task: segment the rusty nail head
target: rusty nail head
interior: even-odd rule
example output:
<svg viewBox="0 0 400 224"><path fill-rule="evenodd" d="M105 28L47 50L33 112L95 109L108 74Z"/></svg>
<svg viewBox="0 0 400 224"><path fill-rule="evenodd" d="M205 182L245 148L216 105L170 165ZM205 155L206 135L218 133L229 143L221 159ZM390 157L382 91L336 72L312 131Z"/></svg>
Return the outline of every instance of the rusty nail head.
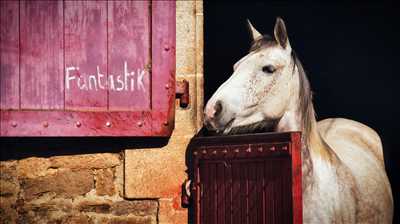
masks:
<svg viewBox="0 0 400 224"><path fill-rule="evenodd" d="M138 121L137 124L137 126L142 127L143 126L143 122L142 121Z"/></svg>
<svg viewBox="0 0 400 224"><path fill-rule="evenodd" d="M251 148L249 148L245 151L250 152L251 152Z"/></svg>
<svg viewBox="0 0 400 224"><path fill-rule="evenodd" d="M78 120L76 123L76 127L80 127L81 125L81 124Z"/></svg>
<svg viewBox="0 0 400 224"><path fill-rule="evenodd" d="M47 128L49 125L49 124L46 120L43 124L43 127Z"/></svg>
<svg viewBox="0 0 400 224"><path fill-rule="evenodd" d="M226 148L224 151L223 149L223 153L226 154L227 152Z"/></svg>
<svg viewBox="0 0 400 224"><path fill-rule="evenodd" d="M235 149L234 152L237 153L239 152L239 149Z"/></svg>
<svg viewBox="0 0 400 224"><path fill-rule="evenodd" d="M203 150L202 153L205 154L208 152L205 150Z"/></svg>
<svg viewBox="0 0 400 224"><path fill-rule="evenodd" d="M272 151L275 151L275 146L273 146L269 149Z"/></svg>
<svg viewBox="0 0 400 224"><path fill-rule="evenodd" d="M287 150L287 146L283 146L282 148L283 150Z"/></svg>
<svg viewBox="0 0 400 224"><path fill-rule="evenodd" d="M16 127L17 125L17 124L14 120L11 124L12 127Z"/></svg>
<svg viewBox="0 0 400 224"><path fill-rule="evenodd" d="M196 150L194 153L193 151L193 155L197 155L198 154Z"/></svg>
<svg viewBox="0 0 400 224"><path fill-rule="evenodd" d="M262 152L263 150L262 146L261 148L260 146L258 149L259 152Z"/></svg>
<svg viewBox="0 0 400 224"><path fill-rule="evenodd" d="M167 83L165 86L166 89L169 89L170 87L169 83L168 85Z"/></svg>
<svg viewBox="0 0 400 224"><path fill-rule="evenodd" d="M168 45L165 45L164 48L166 51L170 51L168 50L170 49Z"/></svg>
<svg viewBox="0 0 400 224"><path fill-rule="evenodd" d="M216 154L217 154L216 150L215 150L211 153Z"/></svg>
<svg viewBox="0 0 400 224"><path fill-rule="evenodd" d="M109 121L107 121L106 124L107 127L111 127L111 122Z"/></svg>
<svg viewBox="0 0 400 224"><path fill-rule="evenodd" d="M169 124L168 121L165 121L163 124L166 126Z"/></svg>

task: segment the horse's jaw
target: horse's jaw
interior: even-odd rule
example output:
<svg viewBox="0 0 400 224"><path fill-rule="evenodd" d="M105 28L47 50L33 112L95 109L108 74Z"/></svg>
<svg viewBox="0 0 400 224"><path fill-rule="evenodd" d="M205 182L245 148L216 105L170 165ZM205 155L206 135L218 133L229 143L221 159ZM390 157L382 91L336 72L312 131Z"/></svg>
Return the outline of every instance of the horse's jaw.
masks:
<svg viewBox="0 0 400 224"><path fill-rule="evenodd" d="M275 120L260 120L262 121L254 122L249 124L241 125L235 125L235 122L232 122L229 127L227 127L220 133L223 135L245 134L255 133L270 132L275 130L276 124L279 123Z"/></svg>

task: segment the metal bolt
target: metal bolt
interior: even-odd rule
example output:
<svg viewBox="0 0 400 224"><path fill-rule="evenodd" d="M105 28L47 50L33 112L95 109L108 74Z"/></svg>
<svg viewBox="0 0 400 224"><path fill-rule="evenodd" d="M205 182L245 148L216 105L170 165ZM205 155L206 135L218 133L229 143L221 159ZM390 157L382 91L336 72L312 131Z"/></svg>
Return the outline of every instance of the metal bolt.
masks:
<svg viewBox="0 0 400 224"><path fill-rule="evenodd" d="M234 152L237 153L239 152L239 149L235 149Z"/></svg>
<svg viewBox="0 0 400 224"><path fill-rule="evenodd" d="M81 122L77 121L76 123L76 127L81 127Z"/></svg>
<svg viewBox="0 0 400 224"><path fill-rule="evenodd" d="M164 48L165 51L169 51L169 49L170 49L168 45L165 45Z"/></svg>
<svg viewBox="0 0 400 224"><path fill-rule="evenodd" d="M211 153L216 154L217 154L217 152L215 150Z"/></svg>
<svg viewBox="0 0 400 224"><path fill-rule="evenodd" d="M275 151L275 146L273 146L269 149L272 151Z"/></svg>
<svg viewBox="0 0 400 224"><path fill-rule="evenodd" d="M11 124L12 127L16 127L17 125L17 124L14 120Z"/></svg>
<svg viewBox="0 0 400 224"><path fill-rule="evenodd" d="M205 150L203 150L202 153L205 154L208 152Z"/></svg>
<svg viewBox="0 0 400 224"><path fill-rule="evenodd" d="M225 155L227 152L226 148L225 150L222 151Z"/></svg>
<svg viewBox="0 0 400 224"><path fill-rule="evenodd" d="M282 149L286 151L288 149L287 146L283 146Z"/></svg>
<svg viewBox="0 0 400 224"><path fill-rule="evenodd" d="M262 146L261 148L260 146L258 149L259 152L262 152L263 150Z"/></svg>
<svg viewBox="0 0 400 224"><path fill-rule="evenodd" d="M43 127L47 128L49 125L49 124L46 120L43 124Z"/></svg>
<svg viewBox="0 0 400 224"><path fill-rule="evenodd" d="M168 85L167 83L165 86L166 89L169 89L170 87L169 83Z"/></svg>
<svg viewBox="0 0 400 224"><path fill-rule="evenodd" d="M194 153L193 151L193 155L197 155L198 154L196 150Z"/></svg>
<svg viewBox="0 0 400 224"><path fill-rule="evenodd" d="M109 121L107 121L106 124L107 127L111 127L111 122Z"/></svg>
<svg viewBox="0 0 400 224"><path fill-rule="evenodd" d="M137 124L137 126L142 127L143 126L143 122L142 121L138 121Z"/></svg>
<svg viewBox="0 0 400 224"><path fill-rule="evenodd" d="M167 122L166 120L163 124L166 126L169 124L168 120Z"/></svg>

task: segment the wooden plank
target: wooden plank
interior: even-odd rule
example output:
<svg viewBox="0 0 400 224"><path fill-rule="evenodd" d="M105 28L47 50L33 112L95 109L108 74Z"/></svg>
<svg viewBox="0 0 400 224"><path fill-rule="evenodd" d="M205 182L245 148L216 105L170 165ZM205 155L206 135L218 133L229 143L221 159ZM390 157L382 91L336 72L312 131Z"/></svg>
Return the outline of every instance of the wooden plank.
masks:
<svg viewBox="0 0 400 224"><path fill-rule="evenodd" d="M225 218L226 222L224 223L233 223L232 218L233 211L231 210L233 209L232 204L233 203L232 198L233 183L232 176L232 165L231 161L227 160L227 167L225 171L225 214Z"/></svg>
<svg viewBox="0 0 400 224"><path fill-rule="evenodd" d="M250 161L248 165L248 197L249 223L258 223L257 220L257 215L258 217L257 210L257 199L259 196L257 190L257 172L256 165L257 165L255 161Z"/></svg>
<svg viewBox="0 0 400 224"><path fill-rule="evenodd" d="M227 169L225 160L217 164L217 174L216 178L217 186L217 203L216 207L217 217L217 223L225 223L225 219L226 215L225 216L226 207L230 205L225 203L225 196L226 198L225 191L225 185L227 184L227 180L225 178L225 174Z"/></svg>
<svg viewBox="0 0 400 224"><path fill-rule="evenodd" d="M240 192L241 188L241 182L240 167L240 163L236 162L232 162L232 174L233 184L232 199L233 215L232 219L232 223L241 224L241 196Z"/></svg>
<svg viewBox="0 0 400 224"><path fill-rule="evenodd" d="M107 1L65 1L65 28L64 32L65 44L65 108L69 110L107 111L107 101L108 93L107 89L112 88L107 76Z"/></svg>
<svg viewBox="0 0 400 224"><path fill-rule="evenodd" d="M151 91L150 84L151 65L150 50L150 26L151 18L149 10L150 10L150 1L108 1L108 75L110 79L116 80L114 88L109 89L109 110L150 110L150 95Z"/></svg>
<svg viewBox="0 0 400 224"><path fill-rule="evenodd" d="M19 20L19 5L18 1L1 1L0 4L0 110L13 109L19 109L20 98L19 91Z"/></svg>
<svg viewBox="0 0 400 224"><path fill-rule="evenodd" d="M175 83L175 43L176 29L175 20L176 14L175 9L176 1L163 1L153 0L152 3L152 111L161 111L158 113L154 113L153 131L154 135L165 135L171 133L174 126L174 121Z"/></svg>
<svg viewBox="0 0 400 224"><path fill-rule="evenodd" d="M109 136L151 136L151 118L150 113L138 112L88 112L54 111L0 111L0 123L1 125L0 136L18 136L22 137L27 136ZM140 127L135 123L142 118L143 123Z"/></svg>
<svg viewBox="0 0 400 224"><path fill-rule="evenodd" d="M21 56L20 67L21 109L63 109L64 105L63 51L63 1L20 1L20 30Z"/></svg>

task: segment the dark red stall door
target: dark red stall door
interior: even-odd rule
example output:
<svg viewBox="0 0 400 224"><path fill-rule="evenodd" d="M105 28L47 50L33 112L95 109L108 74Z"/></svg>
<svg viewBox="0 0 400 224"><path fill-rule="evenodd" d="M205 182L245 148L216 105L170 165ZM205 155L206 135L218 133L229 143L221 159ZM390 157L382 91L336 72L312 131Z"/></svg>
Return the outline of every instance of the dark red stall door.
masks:
<svg viewBox="0 0 400 224"><path fill-rule="evenodd" d="M280 133L278 134L265 134L219 137L206 137L194 139L192 143L192 153L194 184L194 205L195 215L194 219L196 224L287 224L291 223L298 224L302 223L301 161L300 150L300 133Z"/></svg>
<svg viewBox="0 0 400 224"><path fill-rule="evenodd" d="M131 1L127 0L111 1L0 1L0 136L169 136L174 124L175 72L175 1Z"/></svg>

